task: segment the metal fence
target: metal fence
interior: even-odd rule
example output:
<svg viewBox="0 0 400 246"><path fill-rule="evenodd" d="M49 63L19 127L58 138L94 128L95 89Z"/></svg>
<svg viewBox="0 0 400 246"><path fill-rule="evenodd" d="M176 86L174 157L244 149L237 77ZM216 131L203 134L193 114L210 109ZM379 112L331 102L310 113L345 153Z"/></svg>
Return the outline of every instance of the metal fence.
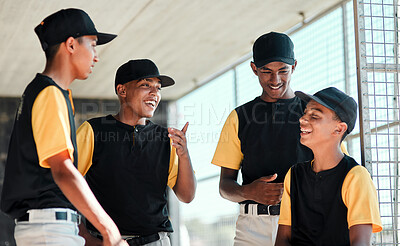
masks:
<svg viewBox="0 0 400 246"><path fill-rule="evenodd" d="M371 174L377 189L383 227L383 231L375 236L375 245L399 245L399 157L399 84L398 80L399 64L399 44L398 40L399 28L399 6L397 0L354 0L355 31L356 35L357 69L360 117L361 115L360 134L362 159Z"/></svg>

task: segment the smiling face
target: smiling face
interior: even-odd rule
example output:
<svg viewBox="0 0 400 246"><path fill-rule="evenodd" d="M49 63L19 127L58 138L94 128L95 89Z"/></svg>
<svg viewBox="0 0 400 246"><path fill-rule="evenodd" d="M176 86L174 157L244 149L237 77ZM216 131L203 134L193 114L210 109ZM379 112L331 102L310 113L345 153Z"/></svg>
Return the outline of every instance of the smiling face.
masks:
<svg viewBox="0 0 400 246"><path fill-rule="evenodd" d="M296 66L297 65L289 65L285 63L281 62L271 62L258 69L253 62L251 66L256 76L258 76L259 82L263 90L261 97L261 99L267 102L275 102L279 99L287 99L292 98L295 96L290 86L291 76Z"/></svg>
<svg viewBox="0 0 400 246"><path fill-rule="evenodd" d="M344 133L347 129L346 123L340 121L334 111L325 107L313 100L311 100L307 105L304 114L300 119L300 128L301 132L300 135L301 137L300 142L304 145L312 149L320 147L328 143L334 143L332 144L340 143L341 138Z"/></svg>
<svg viewBox="0 0 400 246"><path fill-rule="evenodd" d="M161 97L161 84L159 78L145 78L147 79L135 80L131 81L122 85L118 85L117 90L120 98L123 105L124 109L130 111L133 117L137 117L137 119L148 118L152 117L160 101Z"/></svg>

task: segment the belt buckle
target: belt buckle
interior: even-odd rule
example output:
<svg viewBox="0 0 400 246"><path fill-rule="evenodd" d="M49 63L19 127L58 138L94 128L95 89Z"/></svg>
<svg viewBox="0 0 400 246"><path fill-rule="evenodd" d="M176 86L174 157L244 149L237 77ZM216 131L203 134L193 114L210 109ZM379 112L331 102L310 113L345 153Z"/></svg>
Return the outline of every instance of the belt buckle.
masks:
<svg viewBox="0 0 400 246"><path fill-rule="evenodd" d="M137 239L141 237L140 235L131 235L127 236L122 236L123 239L128 242L128 241L132 239L132 240Z"/></svg>
<svg viewBox="0 0 400 246"><path fill-rule="evenodd" d="M268 215L271 215L270 208L270 207L274 205L268 205L267 208Z"/></svg>
<svg viewBox="0 0 400 246"><path fill-rule="evenodd" d="M78 214L75 214L76 218L77 222L76 220L77 225L81 224L81 215L77 213Z"/></svg>

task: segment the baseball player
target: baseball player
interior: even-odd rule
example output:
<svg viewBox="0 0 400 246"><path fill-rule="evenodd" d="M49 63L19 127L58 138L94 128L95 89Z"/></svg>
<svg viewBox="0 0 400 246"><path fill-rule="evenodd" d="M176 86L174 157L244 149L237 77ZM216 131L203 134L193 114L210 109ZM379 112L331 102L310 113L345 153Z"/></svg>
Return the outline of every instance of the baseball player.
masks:
<svg viewBox="0 0 400 246"><path fill-rule="evenodd" d="M308 103L303 116L300 119L301 143L309 147L314 152L314 160L295 164L286 175L284 183L284 193L282 201L277 240L275 245L279 246L288 245L361 245L370 246L371 232L378 232L382 230L382 226L379 213L379 208L376 190L367 169L360 165L352 158L343 153L340 149L340 143L354 128L357 116L357 105L354 99L334 87L329 87L318 92L311 96L299 91L294 94Z"/></svg>
<svg viewBox="0 0 400 246"><path fill-rule="evenodd" d="M120 102L120 109L117 114L91 119L83 123L78 129L77 138L79 153L79 170L86 174L86 180L97 198L106 211L116 223L123 237L131 245L145 245L149 246L164 245L170 245L168 234L174 230L168 217L167 202L167 185L171 188L180 200L187 203L191 202L195 195L196 183L187 147L185 134L188 127L188 122L182 130L163 127L150 121L161 99L161 89L174 84L174 80L168 76L160 75L157 66L151 61L147 59L129 61L118 68L115 80L115 90ZM102 239L93 224L87 223L88 231L96 237ZM86 234L84 238L92 238Z"/></svg>
<svg viewBox="0 0 400 246"><path fill-rule="evenodd" d="M233 110L228 117L222 130L220 139L213 158L212 163L221 167L219 190L222 197L229 200L240 204L240 212L236 225L235 246L248 245L274 245L277 231L284 177L291 166L298 162L312 159L312 151L300 143L299 119L305 108L305 103L295 95L290 85L292 75L297 65L294 54L294 46L287 34L271 32L258 37L253 46L253 60L250 65L262 88L261 96ZM239 169L241 171L243 179L242 185L237 182Z"/></svg>
<svg viewBox="0 0 400 246"><path fill-rule="evenodd" d="M1 209L16 220L15 235L16 245L84 245L84 239L78 235L78 225L80 217L77 213L77 208L100 231L104 239L104 245L127 245L122 239L116 226L97 201L83 177L76 168L78 157L76 149L74 115L74 109L69 85L76 79L86 79L89 75L98 58L96 51L96 45L105 44L117 36L98 32L88 14L79 9L63 9L45 18L35 29L46 57L46 65L43 73L38 73L30 84L26 88L22 96L16 116L10 142L1 201Z"/></svg>

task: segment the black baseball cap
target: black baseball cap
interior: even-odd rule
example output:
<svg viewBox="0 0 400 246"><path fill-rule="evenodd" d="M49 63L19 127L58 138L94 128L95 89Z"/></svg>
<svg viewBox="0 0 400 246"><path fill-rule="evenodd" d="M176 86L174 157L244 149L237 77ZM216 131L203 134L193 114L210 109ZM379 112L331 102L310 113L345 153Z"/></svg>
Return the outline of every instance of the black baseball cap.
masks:
<svg viewBox="0 0 400 246"><path fill-rule="evenodd" d="M319 91L313 95L309 95L305 93L298 91L294 94L307 103L311 100L313 100L329 109L333 110L337 114L341 121L346 123L348 127L347 130L348 135L354 128L357 116L357 104L354 99L343 92L334 87L329 87Z"/></svg>
<svg viewBox="0 0 400 246"><path fill-rule="evenodd" d="M90 35L96 35L98 40L96 45L101 45L109 42L114 39L117 35L114 34L100 33L97 31L93 22L87 13L80 9L68 8L70 9L63 9L48 16L34 29L41 43L42 48L44 51L49 47L53 45L61 43L65 41L70 37L76 38L81 36Z"/></svg>
<svg viewBox="0 0 400 246"><path fill-rule="evenodd" d="M175 81L169 77L164 75L160 75L159 71L157 67L154 62L148 59L139 59L137 60L131 60L127 62L119 67L116 73L115 82L115 91L118 84L124 84L131 81L143 79L148 78L156 78L160 79L161 85L163 87L174 85Z"/></svg>
<svg viewBox="0 0 400 246"><path fill-rule="evenodd" d="M255 42L253 46L253 61L257 68L259 68L271 62L276 61L283 62L289 65L295 65L294 45L290 38L285 33L270 32L259 37Z"/></svg>

